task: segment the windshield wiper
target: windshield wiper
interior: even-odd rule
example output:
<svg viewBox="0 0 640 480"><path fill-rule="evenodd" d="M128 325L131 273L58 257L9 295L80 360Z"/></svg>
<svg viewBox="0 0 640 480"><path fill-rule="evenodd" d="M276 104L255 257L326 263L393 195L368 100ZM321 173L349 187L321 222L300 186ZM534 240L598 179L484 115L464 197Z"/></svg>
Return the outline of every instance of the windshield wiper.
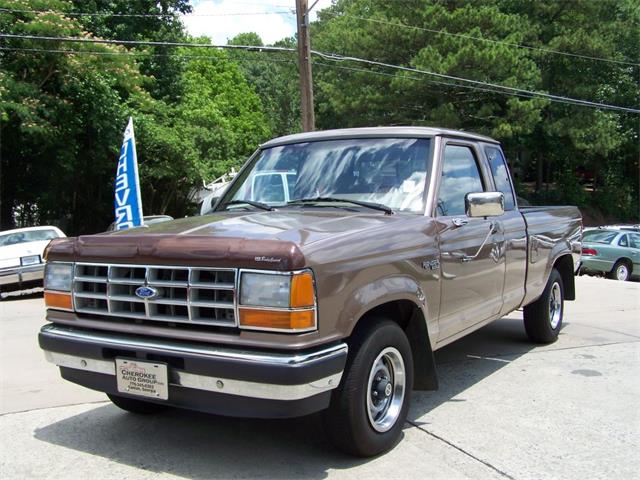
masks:
<svg viewBox="0 0 640 480"><path fill-rule="evenodd" d="M385 214L394 214L393 210L389 207L385 205L377 203L363 201L357 200L345 199L334 197L316 197L312 198L306 198L298 199L288 202L287 205L303 204L307 203L330 202L338 202L347 203L381 211L385 212Z"/></svg>
<svg viewBox="0 0 640 480"><path fill-rule="evenodd" d="M225 202L224 205L225 208L230 205L245 204L264 210L271 211L276 210L269 205L265 203L249 200L230 200L232 201Z"/></svg>

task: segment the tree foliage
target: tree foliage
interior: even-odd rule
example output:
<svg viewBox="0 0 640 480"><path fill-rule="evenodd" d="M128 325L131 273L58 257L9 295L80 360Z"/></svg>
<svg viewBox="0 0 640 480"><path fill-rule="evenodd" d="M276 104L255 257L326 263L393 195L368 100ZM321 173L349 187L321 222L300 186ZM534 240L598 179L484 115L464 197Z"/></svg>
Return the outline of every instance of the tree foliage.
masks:
<svg viewBox="0 0 640 480"><path fill-rule="evenodd" d="M577 0L573 2L504 0L480 0L469 2L460 0L387 2L383 0L338 0L332 8L322 12L312 31L313 46L317 49L491 83L604 103L639 107L640 103L639 67L628 64L640 62L640 11L633 0ZM535 201L593 204L605 213L619 218L638 219L638 115L503 94L428 75L410 73L346 62L338 64L316 58L314 62L318 123L321 128L370 125L410 124L440 126L470 130L491 135L504 143L520 182L533 181L533 190L521 192ZM614 63L554 53L554 51L572 52L579 55L611 59L626 63ZM584 172L593 186L587 195L576 172ZM534 48L517 48L521 44Z"/></svg>
<svg viewBox="0 0 640 480"><path fill-rule="evenodd" d="M0 197L2 228L11 228L16 218L20 224L54 223L71 234L102 231L113 219L113 182L119 149L128 116L133 116L142 187L143 210L147 214L169 213L179 217L194 210L192 194L202 183L240 165L257 144L271 135L260 100L225 52L201 48L196 55L192 51L172 49L167 55L147 48L129 50L113 45L54 43L15 39L4 43L2 47L15 49L0 51L0 103L2 176ZM182 0L159 2L70 2L54 0L24 0L17 2L1 0L0 7L27 10L48 10L44 13L0 13L0 28L3 32L44 36L94 36L95 32L108 38L196 40L188 38L174 17L154 17L152 22L117 23L108 16L79 17L53 12L114 12L143 13L185 11L190 7Z"/></svg>

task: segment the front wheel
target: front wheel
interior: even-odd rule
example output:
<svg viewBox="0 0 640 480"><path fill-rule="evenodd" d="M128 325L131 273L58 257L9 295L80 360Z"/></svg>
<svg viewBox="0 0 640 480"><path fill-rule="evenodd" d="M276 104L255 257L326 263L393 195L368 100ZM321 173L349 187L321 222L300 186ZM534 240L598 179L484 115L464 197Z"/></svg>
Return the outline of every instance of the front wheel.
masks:
<svg viewBox="0 0 640 480"><path fill-rule="evenodd" d="M534 302L524 307L524 322L526 333L530 340L540 343L552 343L556 341L562 324L564 309L564 292L562 279L560 273L554 268L551 272L548 282L540 298Z"/></svg>
<svg viewBox="0 0 640 480"><path fill-rule="evenodd" d="M350 353L341 384L333 393L330 406L323 414L324 425L328 435L334 445L341 450L349 454L366 457L376 455L390 449L399 439L408 412L410 397L413 385L413 360L409 342L404 332L396 323L386 319L372 319L372 325L356 333L350 342Z"/></svg>

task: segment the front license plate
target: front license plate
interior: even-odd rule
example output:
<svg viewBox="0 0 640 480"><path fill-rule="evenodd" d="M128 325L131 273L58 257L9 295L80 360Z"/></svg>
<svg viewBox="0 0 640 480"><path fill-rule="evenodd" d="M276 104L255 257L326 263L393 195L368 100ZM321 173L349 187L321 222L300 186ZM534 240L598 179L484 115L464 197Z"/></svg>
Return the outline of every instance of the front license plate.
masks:
<svg viewBox="0 0 640 480"><path fill-rule="evenodd" d="M30 255L32 256L27 256L21 257L21 265L24 266L39 264L41 263L40 256L38 255Z"/></svg>
<svg viewBox="0 0 640 480"><path fill-rule="evenodd" d="M166 400L168 399L168 370L166 364L122 359L115 359L116 366L117 388L119 392L140 396Z"/></svg>

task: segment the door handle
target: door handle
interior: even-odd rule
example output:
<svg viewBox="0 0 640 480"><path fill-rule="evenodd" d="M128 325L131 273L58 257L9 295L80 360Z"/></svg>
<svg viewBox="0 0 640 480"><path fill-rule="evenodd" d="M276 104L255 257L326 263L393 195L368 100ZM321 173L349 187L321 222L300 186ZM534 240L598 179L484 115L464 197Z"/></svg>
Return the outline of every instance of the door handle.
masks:
<svg viewBox="0 0 640 480"><path fill-rule="evenodd" d="M468 219L464 218L453 218L452 221L453 225L457 227L460 227L468 224Z"/></svg>
<svg viewBox="0 0 640 480"><path fill-rule="evenodd" d="M469 262L477 258L478 256L493 233L495 232L496 226L494 223L491 223L487 234L479 248L476 253L472 256L470 256L464 255L461 259L462 262Z"/></svg>

